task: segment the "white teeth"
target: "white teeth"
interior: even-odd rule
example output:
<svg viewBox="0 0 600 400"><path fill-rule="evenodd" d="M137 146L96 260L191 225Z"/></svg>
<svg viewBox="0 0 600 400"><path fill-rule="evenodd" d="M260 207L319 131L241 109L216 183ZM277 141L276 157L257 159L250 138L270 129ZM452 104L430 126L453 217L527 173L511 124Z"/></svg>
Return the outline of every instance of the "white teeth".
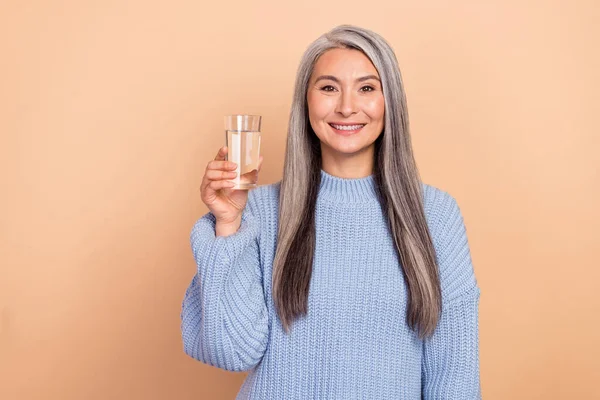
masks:
<svg viewBox="0 0 600 400"><path fill-rule="evenodd" d="M359 125L347 126L337 125L331 124L333 127L339 130L345 130L349 131L358 129L363 127L365 125Z"/></svg>

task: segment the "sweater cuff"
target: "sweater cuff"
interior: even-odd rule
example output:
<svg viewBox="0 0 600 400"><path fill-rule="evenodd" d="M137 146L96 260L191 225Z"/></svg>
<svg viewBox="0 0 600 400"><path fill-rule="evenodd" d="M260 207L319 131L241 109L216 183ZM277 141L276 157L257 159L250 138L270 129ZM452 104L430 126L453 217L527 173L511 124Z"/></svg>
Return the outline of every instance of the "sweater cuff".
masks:
<svg viewBox="0 0 600 400"><path fill-rule="evenodd" d="M260 232L259 222L258 218L245 209L242 214L240 228L234 233L227 236L217 236L215 231L216 223L216 217L210 211L204 215L195 223L190 236L190 243L195 254L214 255L221 254L229 259L224 261L229 263L235 260L253 240L258 239ZM221 252L222 248L226 251Z"/></svg>

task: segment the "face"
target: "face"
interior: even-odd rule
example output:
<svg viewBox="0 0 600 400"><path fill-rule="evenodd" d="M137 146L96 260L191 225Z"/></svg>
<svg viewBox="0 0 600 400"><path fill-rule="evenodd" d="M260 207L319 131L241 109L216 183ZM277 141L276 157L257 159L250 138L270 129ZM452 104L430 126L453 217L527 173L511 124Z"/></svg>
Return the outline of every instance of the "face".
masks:
<svg viewBox="0 0 600 400"><path fill-rule="evenodd" d="M374 149L374 142L384 129L384 99L379 74L367 56L355 49L339 49L335 48L323 53L316 62L308 85L307 98L310 124L321 142L322 156L337 159L341 156L372 156Z"/></svg>

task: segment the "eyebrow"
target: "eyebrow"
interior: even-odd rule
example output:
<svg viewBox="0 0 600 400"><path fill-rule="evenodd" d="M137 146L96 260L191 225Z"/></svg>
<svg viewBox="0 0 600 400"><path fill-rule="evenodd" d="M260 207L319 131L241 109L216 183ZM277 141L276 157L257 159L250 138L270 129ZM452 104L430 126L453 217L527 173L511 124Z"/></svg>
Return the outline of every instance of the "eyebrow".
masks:
<svg viewBox="0 0 600 400"><path fill-rule="evenodd" d="M331 80L337 83L340 83L339 79L336 77L332 75L321 75L315 80L315 84L321 80ZM355 80L358 82L362 82L370 79L374 79L380 82L380 80L377 76L373 75L368 75L366 76L360 77Z"/></svg>

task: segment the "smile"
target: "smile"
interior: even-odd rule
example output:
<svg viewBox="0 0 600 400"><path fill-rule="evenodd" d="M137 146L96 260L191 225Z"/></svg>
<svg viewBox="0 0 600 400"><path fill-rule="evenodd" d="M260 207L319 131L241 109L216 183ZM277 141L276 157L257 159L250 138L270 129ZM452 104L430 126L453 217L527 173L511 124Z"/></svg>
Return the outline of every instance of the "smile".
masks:
<svg viewBox="0 0 600 400"><path fill-rule="evenodd" d="M343 135L347 135L355 133L360 131L365 125L365 124L346 125L330 124L332 123L328 124L332 127L335 132Z"/></svg>

